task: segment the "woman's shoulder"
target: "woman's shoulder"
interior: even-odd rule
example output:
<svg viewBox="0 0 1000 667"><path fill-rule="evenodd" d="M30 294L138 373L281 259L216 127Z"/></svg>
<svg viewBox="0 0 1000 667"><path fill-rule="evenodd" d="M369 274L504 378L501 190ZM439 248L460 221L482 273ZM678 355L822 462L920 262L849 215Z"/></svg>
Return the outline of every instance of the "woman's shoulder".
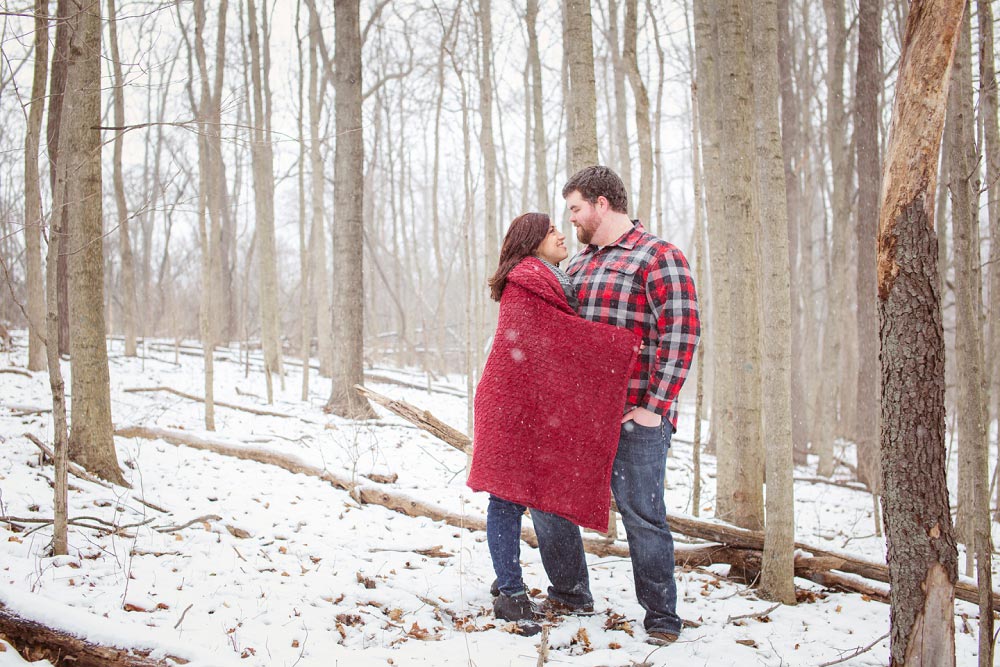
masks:
<svg viewBox="0 0 1000 667"><path fill-rule="evenodd" d="M517 263L511 270L508 275L508 279L513 278L534 277L540 274L544 275L547 270L543 263L536 256L526 256Z"/></svg>

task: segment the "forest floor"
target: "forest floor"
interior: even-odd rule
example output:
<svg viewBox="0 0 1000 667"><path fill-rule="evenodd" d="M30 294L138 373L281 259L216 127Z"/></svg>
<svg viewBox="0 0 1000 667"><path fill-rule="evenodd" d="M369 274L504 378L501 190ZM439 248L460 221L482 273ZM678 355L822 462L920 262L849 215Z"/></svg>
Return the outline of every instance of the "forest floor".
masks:
<svg viewBox="0 0 1000 667"><path fill-rule="evenodd" d="M326 482L271 466L153 440L118 437L118 458L133 489L105 487L71 476L70 517L93 517L122 528L117 534L70 526L70 556L46 557L51 528L14 532L0 522L0 602L15 613L101 644L154 650L151 657L180 656L194 665L284 666L473 665L480 667L538 664L539 637L522 637L493 617L489 587L494 577L484 534L366 504ZM201 354L164 343L147 345L143 358L124 358L120 341L111 342L111 384L114 424L172 428L242 446L270 449L349 477L399 475L388 487L398 493L471 518L485 516L486 496L464 487L466 456L378 407L380 419L367 423L349 422L322 412L330 382L311 373L309 401L301 401L301 367L288 365L283 388L276 388L274 405L267 406L259 361L246 369L235 350L217 352L215 400L286 413L288 417L262 416L217 406L215 434L204 432L203 405L170 393L126 393L127 388L165 386L200 396L204 394ZM855 594L838 593L797 578L805 602L776 609L759 618L733 619L771 608L751 589L723 578L728 565L677 571L680 615L695 623L673 646L658 648L647 644L628 559L588 557L597 614L560 619L548 634L549 665L824 665L875 645L841 665L888 665L889 605ZM51 407L47 372L30 374L0 373L0 513L12 517L53 517L52 468L24 433L51 442L51 414L23 414L26 409ZM795 486L797 539L884 562L885 540L875 537L871 497L860 490L801 480ZM377 368L370 372L417 386L366 382L373 390L414 404L464 432L467 408L461 377L434 379L409 370ZM667 508L692 513L692 415L686 404L667 466ZM957 665L976 665L976 606L958 601L955 606ZM525 581L540 597L547 586L538 551L522 546ZM702 464L702 516L713 515L715 459L705 455ZM17 332L14 351L0 354L0 368L23 367L27 360L23 332ZM0 652L0 666L27 664L10 649ZM800 467L796 478L815 478L814 467ZM844 445L840 455L853 461L853 448ZM158 511L137 502L140 497L166 511ZM69 364L62 367L69 388Z"/></svg>

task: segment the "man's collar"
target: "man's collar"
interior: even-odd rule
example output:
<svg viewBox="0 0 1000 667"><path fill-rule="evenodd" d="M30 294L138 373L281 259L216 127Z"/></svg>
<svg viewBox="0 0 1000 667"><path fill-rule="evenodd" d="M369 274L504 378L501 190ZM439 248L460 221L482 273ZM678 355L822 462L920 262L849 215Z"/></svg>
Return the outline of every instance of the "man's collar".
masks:
<svg viewBox="0 0 1000 667"><path fill-rule="evenodd" d="M639 219L632 220L633 228L627 231L614 241L603 247L618 246L627 250L632 250L635 246L645 229ZM598 250L599 246L593 244L589 244L581 252L581 254L589 254Z"/></svg>

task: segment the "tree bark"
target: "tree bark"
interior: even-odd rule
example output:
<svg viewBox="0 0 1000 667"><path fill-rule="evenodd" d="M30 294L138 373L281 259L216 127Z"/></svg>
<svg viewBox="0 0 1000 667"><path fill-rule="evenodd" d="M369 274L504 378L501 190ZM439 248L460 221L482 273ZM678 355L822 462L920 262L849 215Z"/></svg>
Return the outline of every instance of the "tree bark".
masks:
<svg viewBox="0 0 1000 667"><path fill-rule="evenodd" d="M336 134L334 200L337 216L333 249L335 286L333 316L334 358L331 393L326 409L348 419L364 419L375 416L371 406L353 390L353 385L363 383L364 324L363 219L363 180L364 150L362 112L362 73L361 54L362 46L359 21L360 0L336 0L335 5L336 42L335 104Z"/></svg>
<svg viewBox="0 0 1000 667"><path fill-rule="evenodd" d="M569 93L567 97L567 104L569 119L569 141L572 152L568 155L567 174L571 175L585 167L598 163L596 124L596 104L591 5L589 0L566 0L564 8L564 19L566 23L566 38L564 48L569 67Z"/></svg>
<svg viewBox="0 0 1000 667"><path fill-rule="evenodd" d="M764 501L763 497L764 453L761 430L761 357L759 293L760 269L754 230L759 224L759 213L755 200L755 175L752 167L755 153L753 127L753 100L750 42L750 3L746 0L725 0L720 16L720 80L727 82L721 101L722 138L720 155L723 172L725 222L733 228L727 236L727 250L731 262L743 272L744 280L729 282L732 325L729 330L730 366L727 370L734 387L740 390L731 392L732 418L732 451L718 453L719 460L730 455L734 458L734 466L719 469L717 500L717 516L744 528L759 529L764 525Z"/></svg>
<svg viewBox="0 0 1000 667"><path fill-rule="evenodd" d="M628 209L631 213L635 214L635 201L633 197L634 190L631 178L631 156L627 117L627 98L625 86L626 73L623 55L621 51L618 23L618 0L607 0L608 20L607 42L611 58L612 94L608 100L609 123L613 126L610 156L625 186L625 190L629 194Z"/></svg>
<svg viewBox="0 0 1000 667"><path fill-rule="evenodd" d="M878 275L882 378L882 445L883 501L891 590L891 629L890 664L944 667L955 664L953 600L957 570L957 554L952 530L945 473L944 420L944 351L937 266L937 242L933 227L935 174L948 88L948 72L955 53L964 6L963 0L915 0L910 6L883 175L878 238Z"/></svg>
<svg viewBox="0 0 1000 667"><path fill-rule="evenodd" d="M638 202L635 210L637 218L647 224L651 224L653 184L653 155L648 94L639 70L636 48L638 21L637 0L626 0L624 35L623 59L635 102L635 112L640 168L640 182Z"/></svg>
<svg viewBox="0 0 1000 667"><path fill-rule="evenodd" d="M122 154L125 122L124 115L124 78L122 72L117 35L115 0L108 0L109 28L109 38L114 81L113 96L115 135L113 147L113 179L115 200L118 217L118 228L121 262L123 298L122 303L125 356L137 357L137 309L135 283L135 271L132 246L130 238L130 225L122 167Z"/></svg>
<svg viewBox="0 0 1000 667"><path fill-rule="evenodd" d="M763 369L763 385L767 387L767 399L762 401L767 485L765 536L760 589L765 597L787 604L796 603L794 580L794 498L791 414L791 318L788 252L788 230L780 124L778 112L778 33L776 0L754 0L753 5L753 88L755 116L757 163L757 194L760 204L761 242L761 262L767 289L762 291L762 322L767 338Z"/></svg>
<svg viewBox="0 0 1000 667"><path fill-rule="evenodd" d="M67 16L69 36L67 79L59 141L59 159L65 163L66 216L73 221L65 254L69 254L69 281L72 372L72 425L69 443L69 457L89 471L108 481L127 486L118 464L113 437L104 309L102 206L101 137L97 128L101 123L101 18L99 4L80 9Z"/></svg>
<svg viewBox="0 0 1000 667"><path fill-rule="evenodd" d="M66 90L69 53L70 28L67 20L71 11L70 0L58 0L57 9L56 35L53 50L49 91L49 110L46 126L51 188L55 191L60 153L59 149L63 110L63 101ZM67 275L68 267L68 256L64 253L59 253L56 257L58 265L55 276L57 283L55 294L57 298L58 310L58 351L60 355L68 355L70 351L69 308ZM70 224L65 208L67 202L64 196L60 209L53 208L51 214L52 225L59 227L64 235L70 234Z"/></svg>
<svg viewBox="0 0 1000 667"><path fill-rule="evenodd" d="M538 0L526 0L526 22L528 37L528 62L531 72L531 88L530 93L533 118L533 130L532 144L535 168L535 210L544 211L551 210L548 189L548 171L546 157L546 143L545 139L542 76L536 25L538 12Z"/></svg>
<svg viewBox="0 0 1000 667"><path fill-rule="evenodd" d="M45 333L46 319L45 287L41 257L41 231L44 221L39 179L38 160L41 128L46 96L46 82L48 67L48 1L36 0L34 8L35 15L34 36L34 67L31 98L25 138L24 175L25 212L24 221L27 304L29 339L27 368L32 371L44 370L46 366Z"/></svg>
<svg viewBox="0 0 1000 667"><path fill-rule="evenodd" d="M875 250L877 238L879 182L881 167L878 132L879 122L879 93L882 87L881 56L881 0L861 0L859 6L859 38L854 118L858 176L857 274L857 314L858 362L856 415L857 423L858 478L875 494L881 493L878 442L878 420L879 378L877 373L879 348L876 297L876 261Z"/></svg>
<svg viewBox="0 0 1000 667"><path fill-rule="evenodd" d="M279 336L279 317L274 218L274 181L270 121L269 63L262 61L261 51L267 49L267 44L262 45L257 26L257 17L254 0L248 0L247 7L251 60L250 64L253 93L253 124L251 148L256 219L255 223L259 248L258 255L258 293L261 322L261 338L265 364L268 404L273 403L273 377L282 374L281 351ZM261 10L266 21L266 4ZM265 97L269 99L265 113Z"/></svg>

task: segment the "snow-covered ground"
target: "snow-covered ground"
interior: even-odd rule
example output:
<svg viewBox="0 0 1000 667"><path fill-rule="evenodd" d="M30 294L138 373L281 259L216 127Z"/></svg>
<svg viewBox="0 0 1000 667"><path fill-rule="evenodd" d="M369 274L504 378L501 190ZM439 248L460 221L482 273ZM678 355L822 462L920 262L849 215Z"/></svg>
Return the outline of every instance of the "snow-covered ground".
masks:
<svg viewBox="0 0 1000 667"><path fill-rule="evenodd" d="M152 657L178 656L196 665L325 666L398 665L536 665L539 639L519 636L493 618L489 590L493 574L484 534L359 503L346 492L316 478L155 440L116 438L118 457L132 489L107 488L71 476L70 517L93 517L124 528L115 534L71 526L69 557L45 557L52 530L32 523L21 533L0 522L0 602L18 613L101 644L152 649ZM827 591L804 579L796 585L815 594L802 604L777 608L764 618L732 619L771 608L750 589L720 578L727 566L677 572L681 617L696 623L671 647L647 645L627 559L588 557L597 615L561 619L550 628L549 665L817 665L844 657L880 639L888 630L888 605L856 595ZM375 423L353 423L322 413L330 382L311 374L309 401L301 401L301 372L292 364L272 406L266 406L264 378L256 363L246 371L234 350L216 362L215 400L288 413L289 417L260 416L217 406L214 438L282 452L345 476L399 475L390 486L411 497L469 517L483 517L487 498L464 487L466 456L383 410ZM22 415L24 407L51 407L47 372L26 376L0 372L0 514L11 517L52 517L52 469L24 433L51 442L50 414ZM204 435L203 405L168 393L125 393L127 388L165 386L201 396L204 389L200 355L176 354L169 343L148 345L143 358L125 359L118 341L110 345L114 424L170 427ZM800 481L796 484L797 539L877 559L884 558L884 540L875 537L871 497L858 490ZM462 431L466 428L462 378L428 379L418 372L379 368L370 372L416 385L368 383L373 390L415 404ZM668 507L684 514L692 511L691 412L684 413L668 465ZM956 602L956 651L959 665L976 665L976 606ZM527 586L544 591L547 585L537 550L522 546ZM702 516L711 516L714 502L714 457L704 456ZM844 665L887 665L888 638ZM15 351L0 354L0 368L25 366L24 332L18 332ZM27 664L0 643L0 666ZM796 477L813 477L813 470L801 468ZM139 497L161 508L162 512L136 502ZM62 368L69 388L69 364Z"/></svg>

